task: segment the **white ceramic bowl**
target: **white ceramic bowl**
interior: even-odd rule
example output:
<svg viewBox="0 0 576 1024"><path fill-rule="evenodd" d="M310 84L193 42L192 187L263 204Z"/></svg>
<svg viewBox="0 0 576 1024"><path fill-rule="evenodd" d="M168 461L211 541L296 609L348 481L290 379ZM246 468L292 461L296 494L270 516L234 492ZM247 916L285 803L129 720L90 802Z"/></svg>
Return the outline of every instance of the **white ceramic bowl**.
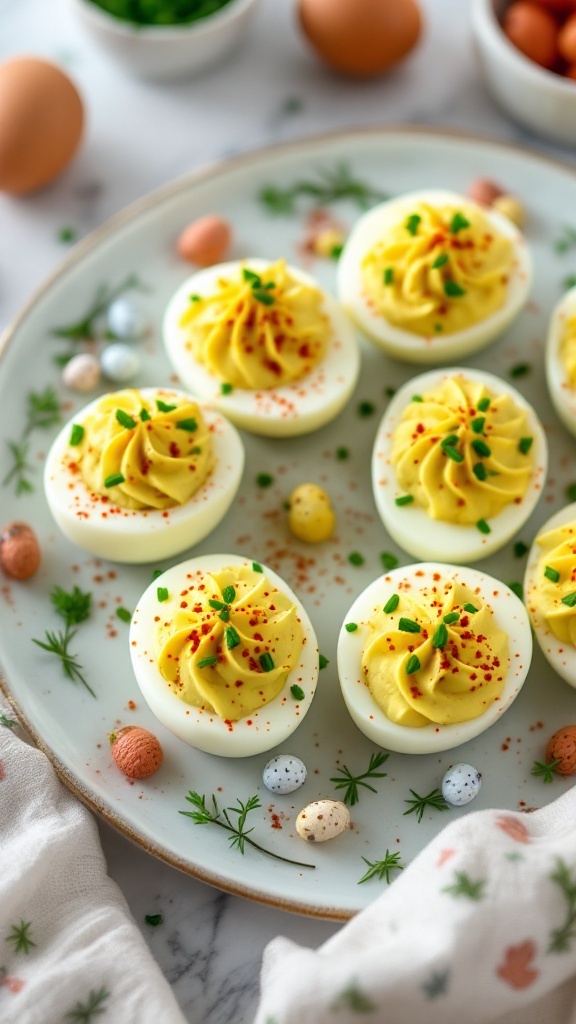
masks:
<svg viewBox="0 0 576 1024"><path fill-rule="evenodd" d="M538 134L550 139L576 146L576 83L557 74L546 70L524 56L506 37L499 20L509 4L509 0L472 0L472 22L477 52L487 87L497 101L509 115Z"/></svg>
<svg viewBox="0 0 576 1024"><path fill-rule="evenodd" d="M103 51L137 77L161 80L177 79L198 73L217 63L238 43L248 28L259 0L232 0L216 13L189 24L160 26L135 26L111 15L89 0L65 0L68 7L83 29Z"/></svg>

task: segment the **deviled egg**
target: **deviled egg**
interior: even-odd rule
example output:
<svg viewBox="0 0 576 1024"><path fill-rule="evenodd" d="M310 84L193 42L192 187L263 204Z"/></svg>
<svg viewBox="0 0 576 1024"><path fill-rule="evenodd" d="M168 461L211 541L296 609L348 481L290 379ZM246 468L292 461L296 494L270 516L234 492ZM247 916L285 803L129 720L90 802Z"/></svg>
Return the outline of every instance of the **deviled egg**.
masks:
<svg viewBox="0 0 576 1024"><path fill-rule="evenodd" d="M525 602L539 646L552 667L567 683L576 688L576 502L559 511L546 522L536 537L529 554L524 583Z"/></svg>
<svg viewBox="0 0 576 1024"><path fill-rule="evenodd" d="M318 648L313 626L298 598L274 571L241 556L220 554L193 558L169 569L147 588L134 612L130 633L130 650L134 672L144 698L157 718L176 735L199 750L226 757L245 757L266 751L286 740L302 721L313 699L318 676Z"/></svg>
<svg viewBox="0 0 576 1024"><path fill-rule="evenodd" d="M556 306L551 315L546 346L546 378L551 399L558 415L568 430L576 437L576 286L567 292Z"/></svg>
<svg viewBox="0 0 576 1024"><path fill-rule="evenodd" d="M500 549L522 527L542 494L547 469L547 445L544 431L534 410L514 387L489 373L472 368L443 370L431 370L412 379L395 394L378 428L372 458L372 482L377 509L388 532L397 543L416 558L435 558L460 563L479 560Z"/></svg>
<svg viewBox="0 0 576 1024"><path fill-rule="evenodd" d="M355 600L344 621L338 641L338 671L344 700L355 723L364 734L386 749L404 753L429 753L451 749L477 736L495 723L513 702L525 681L533 654L529 617L520 599L505 585L484 573L465 567L432 562L399 567L377 579Z"/></svg>
<svg viewBox="0 0 576 1024"><path fill-rule="evenodd" d="M338 294L345 309L365 334L388 353L411 363L438 363L465 356L484 347L502 333L523 307L529 295L532 277L531 257L524 236L509 219L454 192L439 190L413 192L375 206L358 220L347 241L338 264Z"/></svg>
<svg viewBox="0 0 576 1024"><path fill-rule="evenodd" d="M254 433L272 436L294 436L315 430L334 418L348 401L359 375L359 350L354 331L335 299L323 291L313 277L279 260L273 263L258 258L206 267L184 282L170 301L164 319L164 339L169 360L186 386L196 395L211 402L239 426Z"/></svg>
<svg viewBox="0 0 576 1024"><path fill-rule="evenodd" d="M75 414L56 438L47 457L44 476L45 494L52 514L66 538L101 558L127 563L141 563L169 558L186 550L207 536L225 515L239 487L244 463L244 447L236 429L218 412L178 391L159 388L128 389L103 395Z"/></svg>

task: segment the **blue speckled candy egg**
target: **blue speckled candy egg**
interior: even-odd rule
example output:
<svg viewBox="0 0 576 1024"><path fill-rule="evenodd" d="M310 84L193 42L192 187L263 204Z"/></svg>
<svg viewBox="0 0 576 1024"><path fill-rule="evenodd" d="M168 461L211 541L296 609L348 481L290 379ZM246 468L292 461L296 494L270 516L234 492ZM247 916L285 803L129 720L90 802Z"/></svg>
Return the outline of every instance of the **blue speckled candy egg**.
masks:
<svg viewBox="0 0 576 1024"><path fill-rule="evenodd" d="M147 333L149 326L149 319L145 309L137 300L122 295L110 305L107 311L107 327L116 338L123 340L135 340L143 338Z"/></svg>
<svg viewBox="0 0 576 1024"><path fill-rule="evenodd" d="M134 349L123 343L110 344L100 355L100 362L103 373L110 380L116 383L124 383L129 381L137 375L140 369L141 361Z"/></svg>
<svg viewBox="0 0 576 1024"><path fill-rule="evenodd" d="M269 761L263 771L263 782L267 789L274 793L284 795L293 792L301 787L306 780L307 770L302 760L295 756L287 754L280 754Z"/></svg>
<svg viewBox="0 0 576 1024"><path fill-rule="evenodd" d="M442 794L446 802L454 806L462 806L468 803L476 797L480 791L481 785L481 773L474 767L465 763L458 763L451 766L445 774L442 781Z"/></svg>

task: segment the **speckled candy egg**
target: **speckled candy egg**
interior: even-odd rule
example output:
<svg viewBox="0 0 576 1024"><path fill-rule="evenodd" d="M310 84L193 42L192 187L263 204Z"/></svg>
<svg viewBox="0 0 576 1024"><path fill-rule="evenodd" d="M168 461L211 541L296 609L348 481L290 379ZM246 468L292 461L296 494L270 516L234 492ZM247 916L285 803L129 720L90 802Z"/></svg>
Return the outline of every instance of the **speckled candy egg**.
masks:
<svg viewBox="0 0 576 1024"><path fill-rule="evenodd" d="M107 325L111 333L116 337L122 340L135 340L143 338L146 334L149 326L149 321L147 313L142 304L135 299L127 296L121 296L110 305L107 312Z"/></svg>
<svg viewBox="0 0 576 1024"><path fill-rule="evenodd" d="M29 578L37 572L41 559L41 551L35 533L25 522L13 521L6 525L0 534L0 566L4 574L14 579L23 580Z"/></svg>
<svg viewBox="0 0 576 1024"><path fill-rule="evenodd" d="M117 343L109 346L103 350L100 359L102 371L108 379L116 383L124 383L129 381L137 375L140 369L141 363L139 356L129 345L122 343Z"/></svg>
<svg viewBox="0 0 576 1024"><path fill-rule="evenodd" d="M335 838L349 828L350 822L350 814L347 806L342 802L331 799L322 799L309 804L300 812L296 820L296 831L301 838L309 842L321 843Z"/></svg>
<svg viewBox="0 0 576 1024"><path fill-rule="evenodd" d="M551 738L548 743L546 751L546 761L549 762L559 760L560 762L555 768L556 772L563 775L571 775L576 774L576 725L568 725L557 731Z"/></svg>
<svg viewBox="0 0 576 1024"><path fill-rule="evenodd" d="M445 774L442 781L442 794L446 802L454 806L462 806L468 803L476 797L480 791L481 785L481 774L477 769L467 763L458 763L451 766Z"/></svg>
<svg viewBox="0 0 576 1024"><path fill-rule="evenodd" d="M263 771L263 782L267 789L274 793L283 795L291 793L300 788L306 780L307 770L303 761L297 757L287 754L280 754L269 761Z"/></svg>
<svg viewBox="0 0 576 1024"><path fill-rule="evenodd" d="M101 369L99 361L95 356L88 353L79 353L71 358L64 368L62 376L63 384L68 388L79 393L88 393L97 387L101 378Z"/></svg>
<svg viewBox="0 0 576 1024"><path fill-rule="evenodd" d="M110 735L111 749L112 756L118 768L128 777L134 779L143 779L148 777L159 769L163 760L163 751L159 741L154 735L144 728L136 726L126 726Z"/></svg>

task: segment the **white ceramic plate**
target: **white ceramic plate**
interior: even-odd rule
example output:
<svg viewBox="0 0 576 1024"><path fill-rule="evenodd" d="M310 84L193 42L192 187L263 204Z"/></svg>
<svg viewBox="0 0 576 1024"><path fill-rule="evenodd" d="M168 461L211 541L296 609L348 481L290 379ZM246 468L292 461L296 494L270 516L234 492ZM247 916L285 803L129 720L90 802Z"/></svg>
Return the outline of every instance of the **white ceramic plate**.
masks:
<svg viewBox="0 0 576 1024"><path fill-rule="evenodd" d="M36 529L45 556L39 574L23 585L2 581L0 635L5 691L37 743L45 750L66 783L99 813L156 856L219 887L281 907L326 917L345 918L377 896L385 882L358 883L368 861L383 859L386 850L399 851L405 865L450 818L491 805L523 810L544 804L562 792L571 781L558 778L549 786L530 774L535 759L543 760L547 738L574 718L574 691L557 677L537 650L528 680L510 711L490 730L452 753L413 756L390 754L374 792L360 788L360 801L352 810L353 829L335 841L312 850L295 835L295 815L309 800L343 795L330 780L344 764L357 774L366 770L374 746L360 734L346 712L336 675L336 642L341 623L353 600L381 571L380 551L393 552L405 564L411 560L389 540L373 505L369 462L376 428L387 402L386 389L403 384L415 372L364 342L361 380L349 406L333 423L308 437L280 440L244 435L248 459L239 495L219 528L190 554L231 551L254 558L277 571L298 594L311 617L329 667L322 670L313 707L285 749L305 760L309 774L304 788L283 799L266 792L260 776L268 755L229 761L194 750L159 726L141 698L130 665L127 625L115 617L117 602L132 610L157 565L130 567L97 562L62 538L50 518L41 487L43 457L59 427L34 431L29 439L35 491L16 496L11 485L0 487L2 523L18 517ZM177 257L174 242L183 225L210 209L231 220L236 238L231 258L257 253L270 260L282 255L314 273L333 292L336 266L330 261L303 262L301 248L311 202L303 196L292 216L270 216L257 197L262 186L286 187L346 163L355 177L388 194L430 187L464 190L474 177L490 176L518 195L529 211L527 232L536 263L533 301L501 340L473 359L473 364L507 378L513 365L530 364L531 372L513 382L536 408L547 428L551 458L550 478L543 499L519 537L529 545L541 523L565 503L565 486L576 479L575 442L559 423L544 389L543 354L548 314L562 293L562 280L576 270L576 251L556 255L553 244L565 222L576 228L576 180L572 171L526 152L483 141L425 131L372 130L298 143L239 158L181 181L140 202L79 245L11 327L0 367L0 478L11 466L7 442L22 439L27 394L54 384L65 403L66 418L87 401L61 389L53 356L67 348L50 330L83 315L101 284L113 287L134 271L150 288L143 296L153 323L152 337L139 345L144 360L137 386L175 385L159 335L165 303L190 271ZM55 584L92 591L94 609L72 643L97 698L63 678L59 663L30 641L61 625L48 597ZM189 789L216 795L224 807L258 793L263 807L250 815L256 841L281 855L316 864L314 871L283 864L247 847L244 856L229 846L225 832L213 825L198 826L177 812L191 808L184 800ZM298 482L317 481L329 491L338 517L336 535L325 546L307 547L290 536L282 503ZM165 749L162 770L146 782L130 784L111 762L107 734L120 724L141 724L157 733ZM423 796L437 787L452 761L467 761L483 772L482 794L465 809L404 816L411 788ZM514 558L513 543L477 566L509 583L523 578L524 560ZM329 209L349 228L360 211L350 202L341 202ZM258 488L255 477L262 472L275 477L269 488ZM373 415L358 415L361 402L373 405ZM347 561L353 551L365 557L361 566ZM339 447L350 449L348 460L335 457Z"/></svg>

